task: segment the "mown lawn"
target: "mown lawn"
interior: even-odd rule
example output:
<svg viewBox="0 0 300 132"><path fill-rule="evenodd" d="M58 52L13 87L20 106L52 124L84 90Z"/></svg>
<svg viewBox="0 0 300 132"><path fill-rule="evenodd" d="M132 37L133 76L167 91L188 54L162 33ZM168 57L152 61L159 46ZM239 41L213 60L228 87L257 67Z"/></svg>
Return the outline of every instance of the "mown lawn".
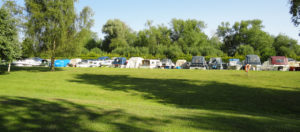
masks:
<svg viewBox="0 0 300 132"><path fill-rule="evenodd" d="M50 72L44 68L13 68L10 74L0 74L0 132L44 131L56 131L63 132L76 131L80 132L109 131L117 132L128 131L159 131L163 132L218 131L222 132L237 131L256 132L260 131L279 132L293 132L300 131L300 72L251 72L247 75L244 71L215 71L181 70L120 69L106 68L67 68L59 69L55 72Z"/></svg>

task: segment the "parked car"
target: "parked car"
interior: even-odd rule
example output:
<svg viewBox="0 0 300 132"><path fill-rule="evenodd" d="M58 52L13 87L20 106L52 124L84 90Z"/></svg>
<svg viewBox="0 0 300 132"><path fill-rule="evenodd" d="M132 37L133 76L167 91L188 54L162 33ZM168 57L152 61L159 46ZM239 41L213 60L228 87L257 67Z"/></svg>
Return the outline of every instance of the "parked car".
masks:
<svg viewBox="0 0 300 132"><path fill-rule="evenodd" d="M262 70L271 71L288 71L289 69L288 61L287 57L283 56L272 56L267 60L269 61L265 61L262 66Z"/></svg>
<svg viewBox="0 0 300 132"><path fill-rule="evenodd" d="M240 70L242 68L242 64L239 59L229 59L228 65L228 69L231 70Z"/></svg>
<svg viewBox="0 0 300 132"><path fill-rule="evenodd" d="M192 59L189 69L201 69L205 70L208 69L208 66L206 62L205 57L201 56L193 56Z"/></svg>
<svg viewBox="0 0 300 132"><path fill-rule="evenodd" d="M124 57L117 57L117 59L116 57L112 63L112 66L115 67L121 68L125 68L125 67L127 63L126 58Z"/></svg>
<svg viewBox="0 0 300 132"><path fill-rule="evenodd" d="M161 67L161 65L162 65L160 60L151 59L147 59L142 61L142 66L141 64L140 68L148 68L152 69Z"/></svg>
<svg viewBox="0 0 300 132"><path fill-rule="evenodd" d="M95 59L96 60L91 60L91 67L100 67L102 62L101 60Z"/></svg>
<svg viewBox="0 0 300 132"><path fill-rule="evenodd" d="M12 65L23 67L24 66L47 66L48 62L47 60L36 57L32 57L34 58L28 58L21 60L14 61L13 60Z"/></svg>
<svg viewBox="0 0 300 132"><path fill-rule="evenodd" d="M261 70L261 61L259 56L257 55L247 55L244 61L243 62L243 67L241 68L245 69L245 66L249 64L251 66L250 69L251 70L257 71Z"/></svg>
<svg viewBox="0 0 300 132"><path fill-rule="evenodd" d="M112 59L108 59L110 60L106 60L102 62L101 63L100 67L111 67L114 60Z"/></svg>
<svg viewBox="0 0 300 132"><path fill-rule="evenodd" d="M218 58L210 58L209 64L208 65L209 69L223 69L223 63L221 58L217 57Z"/></svg>
<svg viewBox="0 0 300 132"><path fill-rule="evenodd" d="M93 64L92 60L83 60L76 65L78 67L92 67L92 62Z"/></svg>
<svg viewBox="0 0 300 132"><path fill-rule="evenodd" d="M67 64L71 67L76 67L78 63L82 61L82 59L78 58L74 59L71 59L69 64Z"/></svg>
<svg viewBox="0 0 300 132"><path fill-rule="evenodd" d="M176 63L175 68L178 69L186 69L188 65L188 64L186 60L177 60Z"/></svg>
<svg viewBox="0 0 300 132"><path fill-rule="evenodd" d="M174 69L175 65L172 61L171 59L164 59L160 62L162 63L161 68L168 69Z"/></svg>

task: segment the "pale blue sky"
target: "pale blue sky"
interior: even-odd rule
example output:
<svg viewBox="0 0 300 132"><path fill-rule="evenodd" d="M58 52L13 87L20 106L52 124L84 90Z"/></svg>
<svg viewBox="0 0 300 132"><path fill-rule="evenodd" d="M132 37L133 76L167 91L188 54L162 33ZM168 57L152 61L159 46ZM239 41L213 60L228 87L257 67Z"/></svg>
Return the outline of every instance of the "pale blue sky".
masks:
<svg viewBox="0 0 300 132"><path fill-rule="evenodd" d="M218 26L222 21L227 21L231 23L242 20L257 19L263 20L264 30L268 32L272 35L277 35L281 33L285 34L295 39L300 40L298 33L300 28L295 27L291 22L290 17L288 0L80 0L76 5L76 9L78 12L85 6L89 6L94 10L95 16L94 15L95 23L93 31L97 32L100 37L104 37L100 30L107 20L117 18L123 21L134 30L137 31L145 28L145 24L147 20L153 20L155 24L162 24L168 25L172 18L185 19L195 19L204 21L208 26L205 30L206 34L210 36L215 33ZM22 3L23 0L18 1Z"/></svg>
<svg viewBox="0 0 300 132"><path fill-rule="evenodd" d="M298 31L299 28L295 27L291 22L290 17L288 0L80 0L77 4L77 11L81 10L85 6L89 6L95 11L95 25L93 30L99 33L99 36L103 36L101 32L102 27L108 19L112 19L117 18L122 20L134 30L137 31L145 28L145 24L147 20L153 20L155 25L163 23L167 26L172 18L189 19L195 19L204 21L208 26L205 30L206 34L210 36L215 33L218 26L222 21L227 21L231 23L242 20L255 19L262 19L265 26L264 30L273 35L277 35L281 33L285 34L295 39L299 40Z"/></svg>

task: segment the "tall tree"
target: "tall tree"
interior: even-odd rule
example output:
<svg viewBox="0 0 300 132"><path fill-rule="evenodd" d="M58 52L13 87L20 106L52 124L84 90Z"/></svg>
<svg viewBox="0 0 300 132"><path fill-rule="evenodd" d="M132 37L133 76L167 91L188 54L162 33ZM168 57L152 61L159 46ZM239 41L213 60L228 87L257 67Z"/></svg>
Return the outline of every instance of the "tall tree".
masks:
<svg viewBox="0 0 300 132"><path fill-rule="evenodd" d="M298 45L297 40L295 40L285 35L279 34L279 35L275 37L275 42L274 40L273 47L274 47L276 51L276 55L283 56L291 57L293 58L297 56L297 55L300 56L300 45Z"/></svg>
<svg viewBox="0 0 300 132"><path fill-rule="evenodd" d="M92 18L94 15L94 14L93 10L89 7L84 7L82 11L80 13L77 19L77 29L78 31L76 35L76 42L78 47L78 51L76 52L80 52L85 48L89 50L93 49L94 48L100 48L100 46L98 42L97 43L98 38L96 33L91 30L91 28L94 24L94 19Z"/></svg>
<svg viewBox="0 0 300 132"><path fill-rule="evenodd" d="M300 20L299 22L300 18L300 0L289 0L291 5L290 10L290 14L292 14L292 18L291 18L293 23L297 26L300 24Z"/></svg>
<svg viewBox="0 0 300 132"><path fill-rule="evenodd" d="M10 70L11 62L15 59L21 56L21 47L18 41L18 31L16 28L16 21L11 15L8 10L7 10L4 8L0 8L0 57L8 62L8 72L10 72Z"/></svg>
<svg viewBox="0 0 300 132"><path fill-rule="evenodd" d="M119 47L125 47L131 44L128 43L133 41L131 40L130 40L132 36L131 34L133 34L130 28L123 22L118 19L113 19L115 20L108 20L104 26L103 27L102 32L106 35L103 42L103 49L106 51L110 52L115 49Z"/></svg>
<svg viewBox="0 0 300 132"><path fill-rule="evenodd" d="M185 20L177 19L173 19L171 22L171 37L175 45L179 45L182 49L184 53L188 54L199 55L204 54L200 52L203 52L204 51L204 47L209 46L208 40L208 36L203 32L203 30L206 26L204 22L193 19Z"/></svg>
<svg viewBox="0 0 300 132"><path fill-rule="evenodd" d="M75 25L76 15L74 7L74 2L77 0L25 0L26 8L28 15L28 23L26 24L27 28L27 35L32 38L36 47L39 47L39 52L43 52L50 55L51 59L51 71L54 71L54 63L55 57L59 55L62 56L68 56L71 50L73 49L74 45L72 41L76 32Z"/></svg>
<svg viewBox="0 0 300 132"><path fill-rule="evenodd" d="M244 49L252 49L249 46L251 46L253 48L255 53L261 56L265 59L271 55L275 55L275 51L273 47L272 48L273 39L268 33L262 30L263 26L261 20L248 20L246 21L236 22L231 28L229 23L222 23L218 28L217 32L218 36L222 38L224 42L223 49L224 52L226 53L230 56L234 56L239 48L241 46L240 52ZM245 47L241 47L242 45L250 45Z"/></svg>

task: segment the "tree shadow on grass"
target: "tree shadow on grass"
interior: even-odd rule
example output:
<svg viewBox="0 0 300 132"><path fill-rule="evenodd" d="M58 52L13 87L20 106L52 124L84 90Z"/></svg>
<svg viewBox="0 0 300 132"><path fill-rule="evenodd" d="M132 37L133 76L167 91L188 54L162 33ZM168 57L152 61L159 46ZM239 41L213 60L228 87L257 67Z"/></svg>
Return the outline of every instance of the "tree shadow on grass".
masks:
<svg viewBox="0 0 300 132"><path fill-rule="evenodd" d="M83 132L106 131L104 130L100 130L95 128L91 128L91 126L88 122L94 123L96 125L106 125L110 126L112 131L152 131L148 129L140 127L134 124L140 123L145 124L150 126L155 125L161 124L163 121L154 118L138 117L134 115L129 114L120 109L112 110L107 110L100 108L88 107L81 105L65 100L60 100L48 101L39 99L20 97L5 97L1 96L0 99L0 128L1 132L23 132L27 131L36 132L45 132L49 131L66 132ZM85 126L84 124L89 124Z"/></svg>
<svg viewBox="0 0 300 132"><path fill-rule="evenodd" d="M174 105L181 108L196 109L202 109L215 111L219 111L238 114L242 114L274 118L280 117L288 119L292 119L283 121L280 123L288 124L295 120L300 118L300 92L298 91L279 90L273 89L252 87L248 86L243 86L213 81L198 81L179 79L157 79L137 78L124 75L106 75L86 74L82 74L77 76L76 80L69 80L72 82L90 84L99 86L103 89L130 92L133 90L140 92L145 99L152 99L156 100L160 103ZM242 118L246 120L236 118L232 118L223 117L224 121L228 121L232 123L233 119L236 122L241 121L240 126L244 123L250 123L259 124L259 121L251 120L247 121L247 118ZM201 124L200 121L195 118L199 115L195 115L189 120L193 120ZM270 121L270 123L266 123L263 125L271 125L270 127L278 128ZM212 119L216 122L211 122L211 126L214 123L220 123L220 121ZM255 129L259 131L263 129ZM299 127L300 126L299 122L297 122ZM213 116L208 118L214 118Z"/></svg>
<svg viewBox="0 0 300 132"><path fill-rule="evenodd" d="M20 67L12 66L11 68L11 72L21 71L34 72L49 72L50 70L50 68L48 67ZM8 74L7 73L7 67L5 66L0 66L0 75ZM55 68L56 71L63 71L63 69L59 68Z"/></svg>
<svg viewBox="0 0 300 132"><path fill-rule="evenodd" d="M207 130L221 131L226 132L232 131L237 132L295 132L300 130L300 121L296 119L292 119L280 118L277 119L268 117L261 117L263 116L256 117L251 116L249 117L237 116L233 114L232 115L228 114L229 115L215 114L209 114L205 113L207 114L191 114L183 116L173 116L167 117L171 120L181 120L189 123L183 124L184 125L188 125L188 126L196 129Z"/></svg>

